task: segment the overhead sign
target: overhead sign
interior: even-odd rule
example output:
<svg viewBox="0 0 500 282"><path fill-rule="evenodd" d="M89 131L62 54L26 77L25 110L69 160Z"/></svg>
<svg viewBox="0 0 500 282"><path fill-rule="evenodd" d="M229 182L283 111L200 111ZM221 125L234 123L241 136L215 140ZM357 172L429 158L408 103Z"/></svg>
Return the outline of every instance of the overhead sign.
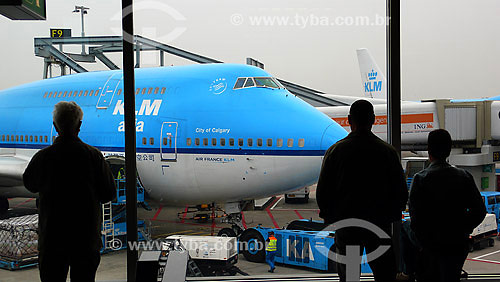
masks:
<svg viewBox="0 0 500 282"><path fill-rule="evenodd" d="M50 29L50 37L53 38L62 38L71 37L71 29Z"/></svg>
<svg viewBox="0 0 500 282"><path fill-rule="evenodd" d="M46 20L46 9L45 0L4 0L0 2L0 13L6 17L13 20Z"/></svg>

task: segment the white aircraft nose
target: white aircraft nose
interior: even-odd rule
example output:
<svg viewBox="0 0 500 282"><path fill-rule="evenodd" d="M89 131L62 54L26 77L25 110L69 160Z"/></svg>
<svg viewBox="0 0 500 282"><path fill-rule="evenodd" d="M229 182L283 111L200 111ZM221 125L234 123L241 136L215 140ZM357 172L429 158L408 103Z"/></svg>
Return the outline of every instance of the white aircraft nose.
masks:
<svg viewBox="0 0 500 282"><path fill-rule="evenodd" d="M331 146L341 139L347 136L347 131L342 128L341 126L336 123L333 123L326 128L323 134L320 149L324 151L325 151Z"/></svg>

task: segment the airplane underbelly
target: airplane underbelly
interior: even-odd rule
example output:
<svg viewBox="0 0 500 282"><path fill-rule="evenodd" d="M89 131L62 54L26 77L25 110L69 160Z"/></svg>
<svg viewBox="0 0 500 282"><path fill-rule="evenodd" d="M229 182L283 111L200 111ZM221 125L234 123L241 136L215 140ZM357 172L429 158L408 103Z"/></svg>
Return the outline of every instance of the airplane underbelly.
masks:
<svg viewBox="0 0 500 282"><path fill-rule="evenodd" d="M177 163L164 163L155 170L161 177L151 175L155 169L148 169L144 178L141 174L141 179L156 179L156 183L144 183L152 197L167 204L180 205L184 204L219 203L269 196L279 194L313 184L317 181L321 165L321 157L317 156L261 156L239 155L179 155Z"/></svg>

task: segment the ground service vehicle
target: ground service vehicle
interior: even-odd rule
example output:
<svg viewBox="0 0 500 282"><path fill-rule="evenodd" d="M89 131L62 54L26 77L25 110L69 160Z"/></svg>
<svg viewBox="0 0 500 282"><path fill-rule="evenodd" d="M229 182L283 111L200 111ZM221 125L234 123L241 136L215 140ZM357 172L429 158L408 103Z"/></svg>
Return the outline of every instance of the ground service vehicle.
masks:
<svg viewBox="0 0 500 282"><path fill-rule="evenodd" d="M335 256L334 243L334 232L328 231L310 231L266 228L259 226L254 228L250 228L244 231L240 237L240 246L244 247L240 250L248 261L257 262L265 262L265 241L268 237L268 232L273 231L277 241L277 253L274 262L289 265L300 266L330 272L337 272L336 267L336 262L328 257ZM361 267L361 273L371 273L372 271L366 261L366 257L364 255Z"/></svg>

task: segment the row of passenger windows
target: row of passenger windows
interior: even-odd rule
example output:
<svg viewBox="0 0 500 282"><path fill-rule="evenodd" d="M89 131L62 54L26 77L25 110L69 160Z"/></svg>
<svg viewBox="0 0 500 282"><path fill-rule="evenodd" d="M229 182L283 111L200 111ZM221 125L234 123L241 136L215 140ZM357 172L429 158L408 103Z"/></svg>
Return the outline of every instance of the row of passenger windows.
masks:
<svg viewBox="0 0 500 282"><path fill-rule="evenodd" d="M66 97L97 96L99 95L100 90L76 90L74 91L64 91L45 92L44 98L62 98ZM155 87L148 88L137 88L135 93L136 95L141 94L165 94L166 90L165 86L164 88ZM121 95L122 90L121 88L117 90L117 95Z"/></svg>
<svg viewBox="0 0 500 282"><path fill-rule="evenodd" d="M98 96L100 91L101 90L84 90L86 91L80 90L77 90L73 91L65 91L45 92L44 97L45 98L54 98L69 97L94 96ZM121 92L121 89L118 91Z"/></svg>
<svg viewBox="0 0 500 282"><path fill-rule="evenodd" d="M211 146L217 146L218 144L221 146L226 146L226 139L224 138L216 139L218 138L211 138L210 140ZM198 138L194 138L194 146L200 146L202 141L204 147L209 145L209 138L204 138L202 139ZM155 145L155 139L150 137L148 143L148 138L144 137L142 139L142 145ZM163 146L172 146L172 138L163 138ZM264 140L260 138L256 140L256 147L264 147ZM283 147L284 143L284 139L278 138L276 141L276 147ZM294 139L286 139L286 147L294 147ZM247 147L251 147L254 146L254 139L250 138L246 140ZM228 145L231 147L235 146L235 138L228 138ZM265 142L267 147L273 147L273 139L266 139ZM302 139L298 139L298 147L304 147L305 143L305 139L301 138ZM240 147L244 146L245 140L240 137L237 141ZM187 146L193 146L192 138L187 138L186 141Z"/></svg>
<svg viewBox="0 0 500 282"><path fill-rule="evenodd" d="M166 88L164 87L160 89L159 87L153 88L155 87L151 87L149 88L137 88L135 94L138 95L139 93L143 95L146 94L165 94L166 90ZM120 95L121 91L121 89L120 88L118 95Z"/></svg>
<svg viewBox="0 0 500 282"><path fill-rule="evenodd" d="M48 143L48 136L26 135L2 135L1 138L2 142L15 142ZM217 146L218 144L221 146L226 146L226 139L224 138L216 139L218 138L211 138L210 142L212 146ZM209 145L209 138L194 138L194 146L200 146L202 141L204 147ZM172 146L172 138L163 138L163 146ZM285 141L279 137L276 141L276 147L283 147ZM256 147L264 147L264 140L260 138L256 140ZM286 139L286 147L294 147L294 139ZM250 138L246 140L247 147L250 147L254 146L254 139ZM228 138L228 145L232 147L235 146L235 138ZM266 139L266 147L273 147L273 139ZM245 143L243 138L237 138L238 146L242 147ZM304 139L298 139L298 147L304 147L305 141ZM187 138L186 141L187 146L193 146L192 138ZM144 136L142 139L142 145L148 145L148 139ZM154 145L155 143L154 138L149 138L149 145Z"/></svg>
<svg viewBox="0 0 500 282"><path fill-rule="evenodd" d="M224 138L216 139L218 138L211 138L211 140L208 138L199 139L201 138L194 138L194 146L200 146L202 141L203 146L208 146L210 141L211 146L226 146L226 139ZM273 139L256 139L256 142L254 144L254 139L250 138L245 140L248 147L253 147L254 145L258 147L264 147L262 146L273 147ZM245 141L242 137L236 140L233 138L228 138L228 145L231 147L235 146L235 141L237 141L237 146L241 147L245 145ZM276 147L284 147L284 139L278 138L276 141ZM294 147L294 139L286 139L286 147ZM298 147L304 147L306 141L302 138L298 140ZM192 138L187 138L186 142L187 146L193 146ZM169 138L164 138L163 141L164 145L167 145Z"/></svg>
<svg viewBox="0 0 500 282"><path fill-rule="evenodd" d="M41 143L48 143L48 138L49 137L40 135L41 136L33 135L2 135L1 137L1 141L4 142L22 142Z"/></svg>

